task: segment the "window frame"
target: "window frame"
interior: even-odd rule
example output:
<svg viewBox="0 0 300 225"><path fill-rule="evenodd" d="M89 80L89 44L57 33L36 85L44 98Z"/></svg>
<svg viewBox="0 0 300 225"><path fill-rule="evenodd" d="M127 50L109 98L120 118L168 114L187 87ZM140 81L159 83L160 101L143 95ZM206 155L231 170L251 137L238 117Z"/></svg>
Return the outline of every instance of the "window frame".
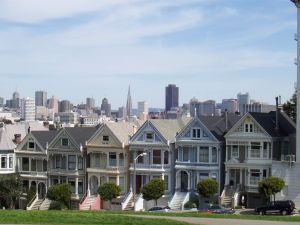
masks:
<svg viewBox="0 0 300 225"><path fill-rule="evenodd" d="M61 138L61 146L65 147L69 147L69 139L67 138ZM66 143L67 143L67 144L66 145Z"/></svg>

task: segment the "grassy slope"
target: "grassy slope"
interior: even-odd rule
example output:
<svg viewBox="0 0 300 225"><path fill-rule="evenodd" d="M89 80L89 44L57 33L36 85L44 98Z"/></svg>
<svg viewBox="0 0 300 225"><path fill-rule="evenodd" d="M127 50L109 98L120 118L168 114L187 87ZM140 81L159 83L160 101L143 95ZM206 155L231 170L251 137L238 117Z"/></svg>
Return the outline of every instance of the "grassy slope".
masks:
<svg viewBox="0 0 300 225"><path fill-rule="evenodd" d="M20 223L25 224L81 224L87 225L88 224L114 225L142 225L146 224L153 225L159 225L163 224L170 225L186 225L187 223L173 221L161 219L150 219L134 218L118 214L114 214L99 212L93 212L71 211L33 211L11 210L0 210L0 224L14 223L16 224Z"/></svg>

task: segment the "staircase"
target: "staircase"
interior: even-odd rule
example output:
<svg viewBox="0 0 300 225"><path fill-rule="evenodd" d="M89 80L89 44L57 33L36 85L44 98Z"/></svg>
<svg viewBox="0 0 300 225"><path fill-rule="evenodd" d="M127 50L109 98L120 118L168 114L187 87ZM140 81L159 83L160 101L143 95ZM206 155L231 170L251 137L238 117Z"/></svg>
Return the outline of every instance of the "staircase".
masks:
<svg viewBox="0 0 300 225"><path fill-rule="evenodd" d="M80 210L90 210L91 205L94 203L97 197L96 195L90 195L92 196L87 197L89 196L85 197L87 198Z"/></svg>
<svg viewBox="0 0 300 225"><path fill-rule="evenodd" d="M133 195L128 202L126 206L123 210L126 211L134 210L133 203L134 203L133 200ZM137 195L135 195L135 200L137 200Z"/></svg>
<svg viewBox="0 0 300 225"><path fill-rule="evenodd" d="M43 201L43 199L40 199L36 200L32 206L31 208L30 206L30 210L39 210L40 207Z"/></svg>
<svg viewBox="0 0 300 225"><path fill-rule="evenodd" d="M40 206L39 210L48 210L50 207L52 201L47 198L46 197Z"/></svg>
<svg viewBox="0 0 300 225"><path fill-rule="evenodd" d="M181 210L182 208L182 204L185 198L186 198L187 192L175 192L175 193L170 203L169 207L173 210Z"/></svg>
<svg viewBox="0 0 300 225"><path fill-rule="evenodd" d="M233 197L235 192L233 188L229 188L227 187L225 191L225 195L222 200L222 205L224 205L226 207L232 207L232 197Z"/></svg>

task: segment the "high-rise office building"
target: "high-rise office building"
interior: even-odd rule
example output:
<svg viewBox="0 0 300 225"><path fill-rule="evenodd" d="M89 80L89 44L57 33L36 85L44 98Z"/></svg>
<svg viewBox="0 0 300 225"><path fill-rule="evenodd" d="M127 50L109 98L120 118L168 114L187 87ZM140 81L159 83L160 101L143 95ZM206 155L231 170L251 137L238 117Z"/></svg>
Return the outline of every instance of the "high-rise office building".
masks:
<svg viewBox="0 0 300 225"><path fill-rule="evenodd" d="M35 102L36 106L46 106L47 102L47 92L43 91L36 91L35 94Z"/></svg>
<svg viewBox="0 0 300 225"><path fill-rule="evenodd" d="M13 94L12 102L11 103L11 107L16 109L19 108L20 108L20 95L16 90Z"/></svg>
<svg viewBox="0 0 300 225"><path fill-rule="evenodd" d="M141 120L146 120L148 117L148 103L145 101L140 101L142 102L138 102L138 118Z"/></svg>
<svg viewBox="0 0 300 225"><path fill-rule="evenodd" d="M221 108L222 112L228 111L226 112L230 113L236 113L238 110L238 103L236 99L224 99L222 100L222 104Z"/></svg>
<svg viewBox="0 0 300 225"><path fill-rule="evenodd" d="M111 116L111 103L110 105L107 98L103 98L102 100L101 107L101 112L103 111L106 116L109 117Z"/></svg>
<svg viewBox="0 0 300 225"><path fill-rule="evenodd" d="M59 105L59 107L60 105L59 112L71 112L72 108L71 104L69 100L62 100Z"/></svg>
<svg viewBox="0 0 300 225"><path fill-rule="evenodd" d="M237 95L238 109L240 114L243 115L245 114L245 110L243 108L244 105L250 104L250 98L249 93L241 94L243 93L238 93Z"/></svg>
<svg viewBox="0 0 300 225"><path fill-rule="evenodd" d="M169 84L165 89L165 110L166 112L171 110L171 108L178 107L179 105L179 87L175 87L177 86L173 84Z"/></svg>
<svg viewBox="0 0 300 225"><path fill-rule="evenodd" d="M126 115L129 119L132 114L132 102L130 90L130 86L129 86L127 98L126 107L126 114L128 115Z"/></svg>
<svg viewBox="0 0 300 225"><path fill-rule="evenodd" d="M213 116L215 115L216 105L216 101L212 100L206 100L208 101L204 101L203 104L203 115L209 116Z"/></svg>
<svg viewBox="0 0 300 225"><path fill-rule="evenodd" d="M91 109L95 107L95 99L93 98L88 97L87 99L86 97L86 107L87 109Z"/></svg>
<svg viewBox="0 0 300 225"><path fill-rule="evenodd" d="M35 100L31 98L25 98L27 99L22 99L21 104L21 117L26 121L35 121L36 114L35 105Z"/></svg>
<svg viewBox="0 0 300 225"><path fill-rule="evenodd" d="M58 99L54 96L53 96L49 99L49 103L48 108L52 110L53 113L58 113Z"/></svg>
<svg viewBox="0 0 300 225"><path fill-rule="evenodd" d="M4 98L2 97L0 97L0 107L4 107Z"/></svg>
<svg viewBox="0 0 300 225"><path fill-rule="evenodd" d="M119 107L118 112L118 118L125 119L126 117L126 109L123 105L122 107Z"/></svg>

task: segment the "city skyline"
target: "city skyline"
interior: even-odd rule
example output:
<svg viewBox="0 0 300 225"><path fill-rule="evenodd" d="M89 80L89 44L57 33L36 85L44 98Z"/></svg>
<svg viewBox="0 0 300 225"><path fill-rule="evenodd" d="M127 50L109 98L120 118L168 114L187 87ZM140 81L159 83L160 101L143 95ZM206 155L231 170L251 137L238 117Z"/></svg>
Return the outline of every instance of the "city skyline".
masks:
<svg viewBox="0 0 300 225"><path fill-rule="evenodd" d="M125 106L128 86L130 84L132 99L135 108L137 102L146 100L149 106L164 107L164 89L166 85L175 83L180 89L179 104L186 103L193 97L203 100L213 99L220 103L223 98L236 98L237 93L250 92L251 98L274 104L276 96L281 95L283 102L289 99L294 91L294 84L296 80L296 68L293 63L296 53L296 44L293 40L293 35L296 31L296 13L290 1L256 0L251 5L232 0L224 2L215 0L167 1L154 3L149 1L85 1L79 0L72 2L72 7L65 1L42 1L30 0L26 2L0 0L0 75L3 85L0 96L9 99L16 87L23 97L34 97L35 90L46 90L49 97L54 95L60 99L68 99L75 103L85 102L85 97L94 97L98 106L101 99L106 97L115 109L120 106Z"/></svg>

